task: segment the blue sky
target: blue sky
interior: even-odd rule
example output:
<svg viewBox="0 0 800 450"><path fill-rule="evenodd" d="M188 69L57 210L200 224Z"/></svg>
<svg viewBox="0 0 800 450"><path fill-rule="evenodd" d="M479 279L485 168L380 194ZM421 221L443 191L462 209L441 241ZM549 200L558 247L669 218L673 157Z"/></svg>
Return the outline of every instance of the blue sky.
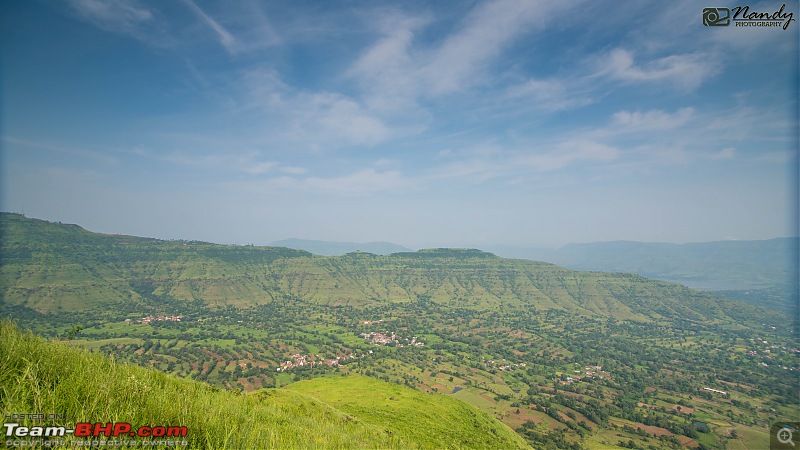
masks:
<svg viewBox="0 0 800 450"><path fill-rule="evenodd" d="M77 223L93 231L259 245L290 237L347 241L390 241L409 246L549 245L617 239L676 242L767 238L797 234L798 106L798 19L787 28L706 27L701 23L703 6L735 7L738 3L607 1L320 2L72 0L3 2L0 8L0 83L3 209L50 220ZM750 11L776 12L783 2L753 2ZM787 2L784 10L798 17L798 2Z"/></svg>

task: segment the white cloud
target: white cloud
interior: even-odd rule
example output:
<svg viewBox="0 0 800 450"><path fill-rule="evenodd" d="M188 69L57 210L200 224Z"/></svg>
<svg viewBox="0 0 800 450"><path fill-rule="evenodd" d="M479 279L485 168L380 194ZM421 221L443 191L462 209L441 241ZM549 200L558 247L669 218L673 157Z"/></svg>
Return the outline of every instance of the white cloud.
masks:
<svg viewBox="0 0 800 450"><path fill-rule="evenodd" d="M165 31L166 27L153 10L146 7L136 0L70 0L69 4L74 12L83 19L104 30L128 36L158 47L172 46L173 40Z"/></svg>
<svg viewBox="0 0 800 450"><path fill-rule="evenodd" d="M723 149L717 153L714 154L710 157L713 159L728 159L732 158L735 154L736 152L735 148L731 147L728 147Z"/></svg>
<svg viewBox="0 0 800 450"><path fill-rule="evenodd" d="M395 191L404 190L410 187L408 180L405 179L399 171L388 171L380 172L372 168L366 168L345 176L340 177L328 178L310 177L303 180L304 184L308 187L317 191L324 193L343 195L365 195L377 192Z"/></svg>
<svg viewBox="0 0 800 450"><path fill-rule="evenodd" d="M384 141L390 137L392 132L380 117L370 111L355 99L335 92L310 92L294 88L283 82L273 69L250 71L244 78L244 102L248 103L250 108L256 108L266 115L264 119L272 137L285 139L290 142L300 142L308 148L322 149L344 145L362 145L371 146Z"/></svg>
<svg viewBox="0 0 800 450"><path fill-rule="evenodd" d="M71 0L71 4L74 9L85 18L91 20L100 27L107 29L117 29L130 30L136 27L143 22L147 22L153 20L153 14L147 9L139 5L137 1L133 0Z"/></svg>
<svg viewBox="0 0 800 450"><path fill-rule="evenodd" d="M473 159L466 161L458 161L449 163L435 169L429 179L433 180L440 179L449 179L454 178L474 182L480 182L500 176L508 172L513 168L506 161L489 161L482 159Z"/></svg>
<svg viewBox="0 0 800 450"><path fill-rule="evenodd" d="M490 74L497 73L497 67L492 64L504 52L511 42L523 35L539 31L545 26L545 22L571 6L575 2L552 2L538 1L496 0L479 3L457 27L455 31L449 35L439 44L434 42L425 47L414 38L432 22L427 15L412 17L396 12L387 20L385 11L381 11L381 28L383 37L367 49L351 67L347 74L359 80L368 95L370 105L387 109L398 102L407 107L415 107L419 97L435 97L459 92L483 82L490 82Z"/></svg>
<svg viewBox="0 0 800 450"><path fill-rule="evenodd" d="M284 166L279 168L279 170L285 173L292 175L300 175L304 174L308 172L308 169L302 167L290 166Z"/></svg>
<svg viewBox="0 0 800 450"><path fill-rule="evenodd" d="M548 143L523 149L501 149L490 146L480 146L473 149L466 149L459 152L459 156L472 155L471 159L449 162L431 170L429 175L421 178L424 182L437 180L456 179L472 182L482 182L503 177L516 176L521 173L540 172L555 172L585 163L609 163L619 158L622 154L618 148L596 141L577 139L568 139L558 143ZM518 177L510 184L518 184L529 178ZM490 153L481 153L481 149L495 149Z"/></svg>
<svg viewBox="0 0 800 450"><path fill-rule="evenodd" d="M243 171L249 174L257 175L266 173L273 169L278 164L274 162L267 161L263 162L255 163L244 168Z"/></svg>
<svg viewBox="0 0 800 450"><path fill-rule="evenodd" d="M530 79L524 83L513 86L506 91L505 100L523 100L530 103L533 108L550 112L585 106L593 102L584 91L585 89L578 80L572 80L567 81L556 79Z"/></svg>
<svg viewBox="0 0 800 450"><path fill-rule="evenodd" d="M665 130L679 127L690 121L695 116L695 110L690 107L684 107L671 114L661 110L653 110L642 112L632 112L625 110L615 113L612 117L612 123L627 131Z"/></svg>
<svg viewBox="0 0 800 450"><path fill-rule="evenodd" d="M555 149L546 153L530 155L518 158L514 163L525 166L537 171L550 171L564 168L570 165L579 164L585 162L609 162L619 158L620 152L617 148L601 143L585 140L570 140L558 144Z"/></svg>
<svg viewBox="0 0 800 450"><path fill-rule="evenodd" d="M118 158L108 154L84 149L76 149L28 139L21 139L10 136L0 136L0 140L7 144L3 146L3 150L7 152L15 152L20 147L27 148L26 152L35 151L44 151L65 154L77 158L94 160L106 164L115 165L120 162Z"/></svg>
<svg viewBox="0 0 800 450"><path fill-rule="evenodd" d="M617 48L601 58L598 74L617 80L627 82L667 82L680 89L692 90L696 88L708 78L716 73L718 65L710 54L700 53L678 54L668 56L637 64L632 53L621 48Z"/></svg>
<svg viewBox="0 0 800 450"><path fill-rule="evenodd" d="M787 164L792 163L795 165L797 164L798 156L798 151L771 151L769 152L765 152L759 155L755 159L756 161L768 163L773 164Z"/></svg>
<svg viewBox="0 0 800 450"><path fill-rule="evenodd" d="M292 176L280 176L254 181L239 181L222 183L221 185L229 189L240 191L254 192L263 194L279 192L309 192L337 196L366 196L379 193L406 191L417 188L416 181L405 178L399 171L380 171L373 168L362 168L346 175L329 177L319 176L300 177Z"/></svg>
<svg viewBox="0 0 800 450"><path fill-rule="evenodd" d="M422 77L428 84L430 91L435 94L445 94L457 91L475 82L475 78L484 70L492 59L500 55L505 46L516 37L542 27L546 18L551 17L556 9L564 8L563 1L559 3L538 1L497 0L484 3L476 7L465 20L461 29L446 40L441 47L432 52L429 63L421 71Z"/></svg>
<svg viewBox="0 0 800 450"><path fill-rule="evenodd" d="M221 45L230 53L236 53L238 45L237 40L232 36L230 32L221 25L198 6L191 0L182 0L207 26L213 30L218 37Z"/></svg>

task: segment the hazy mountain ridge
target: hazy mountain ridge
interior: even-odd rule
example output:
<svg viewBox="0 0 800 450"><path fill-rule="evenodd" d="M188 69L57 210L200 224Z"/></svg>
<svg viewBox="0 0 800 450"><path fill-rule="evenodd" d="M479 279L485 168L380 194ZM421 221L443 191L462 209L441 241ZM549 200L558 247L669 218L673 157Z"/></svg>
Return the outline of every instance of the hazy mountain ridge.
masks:
<svg viewBox="0 0 800 450"><path fill-rule="evenodd" d="M681 244L628 241L616 241L570 244L558 249L499 247L495 252L502 256L545 261L578 270L597 270L611 272L630 272L663 280L679 282L698 288L721 289L750 289L771 287L796 282L797 267L798 237L784 237L765 240L745 241L719 241Z"/></svg>

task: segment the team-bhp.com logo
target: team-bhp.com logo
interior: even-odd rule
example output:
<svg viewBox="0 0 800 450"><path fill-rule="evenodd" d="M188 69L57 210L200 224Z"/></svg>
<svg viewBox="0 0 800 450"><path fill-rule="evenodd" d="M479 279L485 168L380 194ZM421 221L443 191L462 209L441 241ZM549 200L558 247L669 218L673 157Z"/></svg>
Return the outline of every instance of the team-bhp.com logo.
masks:
<svg viewBox="0 0 800 450"><path fill-rule="evenodd" d="M112 437L126 436L151 437L185 437L189 431L186 426L157 426L153 427L143 426L134 429L130 423L94 423L82 422L76 424L74 428L68 428L61 426L34 426L28 427L22 426L18 423L4 423L6 437L62 437L68 435L79 437L97 437L101 436Z"/></svg>
<svg viewBox="0 0 800 450"><path fill-rule="evenodd" d="M740 27L754 26L763 27L780 27L785 31L793 20L793 12L785 12L786 4L783 4L778 10L771 12L765 12L751 11L749 6L739 6L732 8L715 7L713 8L704 8L702 12L703 26L712 27L729 26L731 22L734 22L735 26Z"/></svg>

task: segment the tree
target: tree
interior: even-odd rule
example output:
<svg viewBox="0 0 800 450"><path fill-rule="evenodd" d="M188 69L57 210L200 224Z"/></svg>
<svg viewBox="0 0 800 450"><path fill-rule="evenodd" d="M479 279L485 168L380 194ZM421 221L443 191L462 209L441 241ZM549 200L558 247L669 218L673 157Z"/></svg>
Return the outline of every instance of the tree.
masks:
<svg viewBox="0 0 800 450"><path fill-rule="evenodd" d="M66 336L68 340L71 340L75 338L80 333L83 328L82 326L78 325L72 329L68 331L67 330Z"/></svg>

